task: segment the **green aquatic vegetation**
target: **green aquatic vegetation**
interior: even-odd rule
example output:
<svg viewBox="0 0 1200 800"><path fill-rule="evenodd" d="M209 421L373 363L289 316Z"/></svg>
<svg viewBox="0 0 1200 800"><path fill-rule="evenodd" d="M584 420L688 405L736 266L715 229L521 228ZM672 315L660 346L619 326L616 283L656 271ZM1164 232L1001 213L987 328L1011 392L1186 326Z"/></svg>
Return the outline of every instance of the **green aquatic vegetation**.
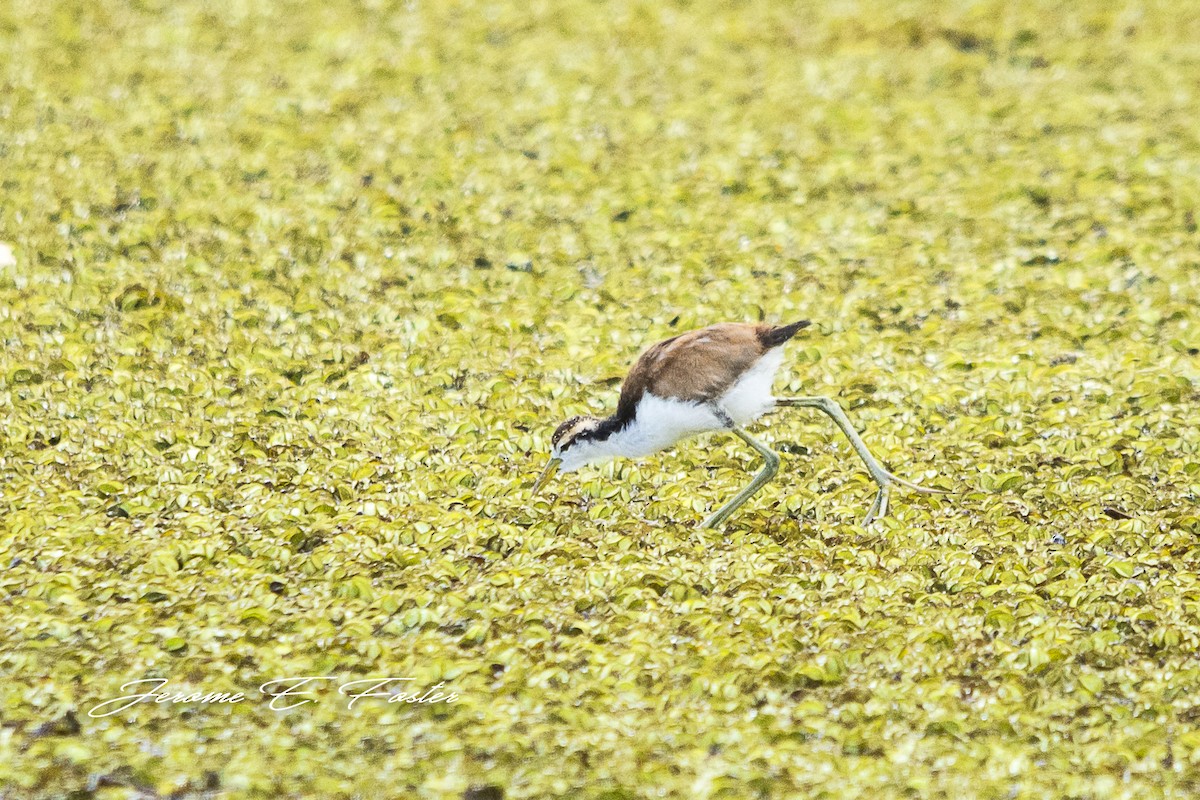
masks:
<svg viewBox="0 0 1200 800"><path fill-rule="evenodd" d="M245 2L57 2L0 6L0 598L0 797L964 797L1190 797L1200 791L1200 143L1200 11L1188 4L845 2ZM612 411L622 373L646 344L719 320L815 321L789 347L778 393L837 397L879 457L908 479L956 489L955 495L896 495L889 516L867 530L858 525L875 489L836 430L818 415L789 410L754 430L783 457L778 477L717 532L698 524L745 483L755 455L731 437L709 436L655 457L572 473L535 501L527 496L561 418ZM260 684L318 675L303 706L276 711ZM409 678L403 702L350 697L374 677ZM158 676L168 697L89 717L96 705L154 687ZM415 690L457 694L455 701L408 702ZM190 695L240 693L241 702L188 702Z"/></svg>

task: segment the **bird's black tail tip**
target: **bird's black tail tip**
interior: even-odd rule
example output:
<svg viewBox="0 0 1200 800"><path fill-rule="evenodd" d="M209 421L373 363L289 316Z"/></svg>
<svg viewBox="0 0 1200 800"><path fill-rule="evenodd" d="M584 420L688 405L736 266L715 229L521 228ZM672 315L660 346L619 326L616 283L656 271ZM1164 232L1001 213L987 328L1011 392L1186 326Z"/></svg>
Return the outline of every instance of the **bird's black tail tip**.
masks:
<svg viewBox="0 0 1200 800"><path fill-rule="evenodd" d="M791 339L797 332L811 325L810 320L803 320L791 324L770 328L760 334L760 339L765 347L772 348L779 346Z"/></svg>

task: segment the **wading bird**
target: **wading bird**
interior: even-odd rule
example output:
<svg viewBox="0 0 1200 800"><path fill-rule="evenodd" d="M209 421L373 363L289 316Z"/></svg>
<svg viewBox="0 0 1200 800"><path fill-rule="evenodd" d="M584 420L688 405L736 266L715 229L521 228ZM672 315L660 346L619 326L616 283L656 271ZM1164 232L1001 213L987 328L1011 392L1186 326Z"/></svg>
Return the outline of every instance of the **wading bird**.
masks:
<svg viewBox="0 0 1200 800"><path fill-rule="evenodd" d="M688 437L711 431L730 431L760 453L765 465L750 483L702 524L710 529L721 524L777 473L780 458L768 447L747 433L743 428L777 406L814 408L830 416L853 446L879 488L863 525L887 514L890 488L895 483L925 493L943 492L906 481L891 473L872 455L840 406L828 397L775 398L772 393L772 381L783 360L782 345L811 322L803 321L783 326L737 323L723 323L691 331L653 345L640 356L623 383L616 412L604 419L579 415L562 423L552 435L552 458L532 489L534 496L558 470L565 472L617 457L639 457L663 450Z"/></svg>

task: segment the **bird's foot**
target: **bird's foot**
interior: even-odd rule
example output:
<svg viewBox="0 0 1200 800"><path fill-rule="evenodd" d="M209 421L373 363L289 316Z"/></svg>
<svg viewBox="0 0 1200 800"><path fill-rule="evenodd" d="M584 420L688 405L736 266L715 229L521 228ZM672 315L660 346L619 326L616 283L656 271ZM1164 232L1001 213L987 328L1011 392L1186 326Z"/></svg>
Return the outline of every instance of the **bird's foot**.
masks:
<svg viewBox="0 0 1200 800"><path fill-rule="evenodd" d="M945 494L949 491L919 485L901 478L885 470L881 470L880 473L872 476L880 488L863 522L863 527L869 527L876 521L887 515L891 485L898 484L921 493L932 494Z"/></svg>
<svg viewBox="0 0 1200 800"><path fill-rule="evenodd" d="M890 487L890 483L885 482L880 484L879 490L863 522L863 528L870 527L877 519L887 514Z"/></svg>

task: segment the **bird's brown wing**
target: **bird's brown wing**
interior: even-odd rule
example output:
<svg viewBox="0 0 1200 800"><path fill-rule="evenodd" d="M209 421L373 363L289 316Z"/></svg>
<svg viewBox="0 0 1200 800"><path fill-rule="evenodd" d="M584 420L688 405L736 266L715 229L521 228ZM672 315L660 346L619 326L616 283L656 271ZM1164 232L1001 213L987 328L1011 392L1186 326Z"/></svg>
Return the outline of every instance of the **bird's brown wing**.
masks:
<svg viewBox="0 0 1200 800"><path fill-rule="evenodd" d="M775 329L771 326L740 323L723 323L682 334L654 345L645 351L637 360L623 384L616 416L622 419L632 419L638 402L646 392L665 398L702 402L720 396L769 349L763 340L764 335Z"/></svg>

